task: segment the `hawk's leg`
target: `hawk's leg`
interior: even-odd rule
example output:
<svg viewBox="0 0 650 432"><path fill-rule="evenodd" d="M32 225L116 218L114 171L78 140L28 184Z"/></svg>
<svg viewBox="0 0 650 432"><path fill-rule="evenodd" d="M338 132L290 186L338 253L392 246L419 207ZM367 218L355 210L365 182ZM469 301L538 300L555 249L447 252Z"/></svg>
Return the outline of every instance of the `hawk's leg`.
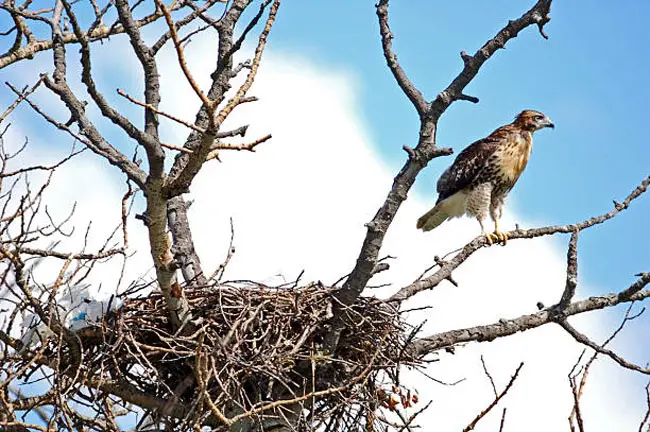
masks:
<svg viewBox="0 0 650 432"><path fill-rule="evenodd" d="M483 219L477 217L477 219L481 227L482 233L485 237L488 244L491 245L496 241L500 241L499 237L494 233L488 233L485 228L483 221Z"/></svg>
<svg viewBox="0 0 650 432"><path fill-rule="evenodd" d="M470 190L467 201L467 213L476 217L481 227L482 232L485 237L488 244L490 245L499 240L493 233L488 233L485 228L484 223L490 212L491 199L493 188L493 184L486 182L477 185Z"/></svg>
<svg viewBox="0 0 650 432"><path fill-rule="evenodd" d="M490 216L494 221L495 229L493 234L496 238L498 242L502 242L504 246L507 242L508 238L507 234L499 230L499 221L502 215L506 194L507 192L498 189L494 189L491 197L490 210Z"/></svg>
<svg viewBox="0 0 650 432"><path fill-rule="evenodd" d="M498 240L499 242L503 242L503 245L507 244L508 237L507 233L499 231L499 219L494 219L495 225L495 230L493 234Z"/></svg>

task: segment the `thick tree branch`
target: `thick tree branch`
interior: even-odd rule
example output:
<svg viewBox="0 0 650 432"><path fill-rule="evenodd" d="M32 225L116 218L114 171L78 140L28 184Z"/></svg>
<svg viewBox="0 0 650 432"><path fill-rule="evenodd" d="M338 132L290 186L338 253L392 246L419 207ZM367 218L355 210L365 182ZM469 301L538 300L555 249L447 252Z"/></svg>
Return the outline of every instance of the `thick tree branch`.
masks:
<svg viewBox="0 0 650 432"><path fill-rule="evenodd" d="M164 296L173 326L177 329L191 318L190 307L183 291L175 281L176 264L173 259L173 255L170 250L171 246L167 232L167 205L168 197L164 189L166 178L164 169L165 153L158 139L158 120L156 112L160 102L160 91L159 75L154 52L145 44L135 23L128 0L116 0L116 6L120 21L128 34L131 45L140 62L144 75L144 86L145 104L153 109L145 108L145 133L147 137L153 137L151 141L138 141L144 146L149 164L149 171L145 191L147 205L146 216L150 247L159 286ZM170 20L169 11L165 6L158 3L166 20Z"/></svg>
<svg viewBox="0 0 650 432"><path fill-rule="evenodd" d="M415 340L413 346L418 356L424 356L439 349L462 343L475 341L480 342L491 341L497 338L508 336L516 333L538 327L548 323L557 322L558 318L557 310L553 307L533 314L525 315L512 319L504 319L492 324L444 332ZM650 283L650 273L644 273L631 287L619 293L612 293L601 296L594 296L583 300L570 303L562 312L562 318L582 313L614 306L618 304L643 300L650 297L650 290L641 289ZM632 287L640 289L631 295L621 295L630 291Z"/></svg>
<svg viewBox="0 0 650 432"><path fill-rule="evenodd" d="M187 215L187 210L188 206L183 199L181 195L169 200L167 204L167 214L168 222L173 239L173 244L172 253L177 264L180 268L183 274L184 279L189 287L199 287L207 285L207 279L203 272L199 258L195 250L191 232Z"/></svg>
<svg viewBox="0 0 650 432"><path fill-rule="evenodd" d="M82 69L81 78L89 94L103 115L117 125L123 130L132 138L147 148L155 148L156 144L155 140L155 136L140 130L125 117L112 107L97 88L94 80L92 76L92 68L89 42L85 37L70 4L66 0L63 3L71 23L74 31L78 38L81 46L81 63ZM150 167L152 161L150 159ZM159 169L161 164L159 163Z"/></svg>
<svg viewBox="0 0 650 432"><path fill-rule="evenodd" d="M179 265L185 280L190 286L201 286L207 282L198 256L194 249L191 232L187 216L187 206L181 195L166 193L169 198L167 205L167 216L170 230L175 243L173 251L176 265ZM233 35L235 27L241 15L253 0L235 0L218 23L219 43L217 68L212 75L212 83L206 97L217 106L223 99L225 93L230 87L229 81L234 75L232 71L232 61ZM198 148L208 134L207 130L214 120L214 111L204 103L197 114L194 124L196 128L189 136L184 147L188 151L179 153L170 171L169 177L170 181L176 178L186 167L191 153ZM246 134L247 125L232 131L214 134L214 137L207 140L213 142L215 138ZM170 26L170 39L174 35Z"/></svg>
<svg viewBox="0 0 650 432"><path fill-rule="evenodd" d="M134 51L140 62L144 75L144 89L145 103L153 108L153 110L145 109L145 130L146 138L152 137L154 139L138 140L145 148L149 162L150 176L160 178L164 177L164 153L158 141L158 120L155 112L160 102L160 91L159 74L154 53L143 41L137 23L133 17L127 0L115 0L116 7L120 21L124 27Z"/></svg>
<svg viewBox="0 0 650 432"><path fill-rule="evenodd" d="M145 188L146 175L139 167L106 141L85 114L85 105L75 95L66 82L66 66L64 38L59 24L64 4L59 0L57 4L57 8L50 22L52 33L54 65L53 80L43 73L41 77L46 86L61 98L69 110L73 119L78 123L80 131L92 143L88 147L94 152L106 158L111 164L116 166L141 188Z"/></svg>
<svg viewBox="0 0 650 432"><path fill-rule="evenodd" d="M84 141L92 151L101 156L107 159L109 163L117 167L141 188L145 189L146 175L135 163L131 161L103 138L103 137L95 127L85 115L83 103L76 98L66 83L56 83L52 81L46 75L42 75L44 84L61 98L70 111L72 116L76 118L83 135L88 139Z"/></svg>
<svg viewBox="0 0 650 432"><path fill-rule="evenodd" d="M41 40L37 40L32 37L27 44L18 48L14 47L4 54L0 55L0 69L22 60L33 58L36 53L53 49L54 45L53 39ZM91 31L83 33L88 40L93 42L106 39L113 35L124 33L125 31L123 27L118 25L106 26L102 24L93 27ZM140 28L152 23L162 17L160 10L155 12L136 21L137 28ZM77 35L73 33L67 33L62 35L61 42L65 44L78 43L79 39ZM5 10L14 16L18 14L18 11L3 4L0 8ZM179 7L182 2L178 2L175 9Z"/></svg>

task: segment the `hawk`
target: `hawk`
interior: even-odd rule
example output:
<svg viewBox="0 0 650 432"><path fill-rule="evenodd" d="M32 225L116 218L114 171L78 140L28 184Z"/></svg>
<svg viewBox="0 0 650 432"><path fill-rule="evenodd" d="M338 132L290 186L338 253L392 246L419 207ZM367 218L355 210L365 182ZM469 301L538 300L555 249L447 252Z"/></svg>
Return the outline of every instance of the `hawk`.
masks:
<svg viewBox="0 0 650 432"><path fill-rule="evenodd" d="M417 228L427 231L432 230L448 219L466 214L476 217L489 245L496 241L506 243L507 235L499 230L499 223L506 197L527 165L532 148L532 138L533 132L547 127L554 128L552 121L543 113L532 110L523 110L515 119L513 123L500 127L487 137L472 143L458 155L451 166L444 171L437 183L438 199L434 207L417 220ZM484 222L489 214L494 221L495 229L493 233L486 233Z"/></svg>

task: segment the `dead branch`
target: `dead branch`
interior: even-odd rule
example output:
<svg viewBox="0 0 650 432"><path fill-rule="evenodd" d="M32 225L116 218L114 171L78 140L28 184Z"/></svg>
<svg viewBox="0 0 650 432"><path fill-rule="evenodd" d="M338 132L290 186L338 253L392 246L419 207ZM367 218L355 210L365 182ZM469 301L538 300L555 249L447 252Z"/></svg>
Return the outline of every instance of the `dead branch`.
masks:
<svg viewBox="0 0 650 432"><path fill-rule="evenodd" d="M650 298L650 273L642 273L630 287L610 295L574 300L577 284L577 246L578 232L611 219L647 190L650 176L614 210L579 223L511 232L511 240L571 232L567 257L567 277L562 300L552 308L497 323L423 337L403 321L402 301L445 280L455 283L451 273L485 243L481 237L472 241L451 258L441 258L415 281L399 290L388 302L359 296L374 275L390 267L378 257L385 235L420 171L435 157L452 154L452 150L436 147L435 136L440 116L455 100L479 101L462 92L487 60L526 27L536 24L544 38L551 0L539 0L527 13L510 22L472 56L461 52L464 69L430 104L409 79L394 53L388 18L388 0L380 0L377 11L384 57L392 74L421 117L417 147L404 146L408 158L375 217L367 225L367 233L356 264L340 289L313 282L299 287L300 278L276 288L248 281L220 282L233 253L233 230L226 258L209 279L205 277L194 245L187 215L188 204L182 197L203 165L222 150L253 151L271 135L243 144L222 143L218 139L245 135L248 125L222 132L222 125L238 105L257 100L248 94L255 78L281 1L261 0L258 11L246 12L253 0L211 0L201 3L155 0L151 21L138 20L146 1L114 0L103 7L93 0L90 26L84 14L75 15L76 1L54 0L54 7L35 11L30 0L18 5L12 0L1 4L0 10L10 14L13 24L7 34L15 38L7 56L24 50L39 51L31 24L46 25L52 35L49 42L55 70L30 89L12 89L18 96L1 121L23 100L53 126L74 137L127 175L127 190L121 202L123 248L113 246L118 227L99 250L88 248L88 229L82 248L67 252L54 241L47 247L34 242L73 234L69 226L40 208L42 189L19 196L14 185L3 196L0 254L7 265L0 270L2 301L11 309L0 333L3 351L0 372L0 425L9 430L28 430L32 426L18 420L14 412L47 407L48 428L118 431L119 418L132 412L131 403L144 410L143 428L162 430L239 427L243 430L299 430L304 425L315 425L315 430L415 430L414 420L429 404L412 414L408 410L418 402L416 391L400 384L400 371L406 366L421 369L426 355L470 341L486 341L555 322L596 353L609 356L621 365L647 374L647 369L629 363L603 345L596 344L567 323L567 316ZM128 201L140 189L147 208L139 217L146 225L156 273L154 281L144 277L133 282L121 297L122 307L108 310L80 329L69 323L73 311L60 304L61 297L85 281L97 263L125 252L128 242L126 227ZM125 33L144 73L144 95L136 98L118 89L119 95L144 109L144 129L109 105L92 77L91 43L116 33ZM161 111L156 53L171 39L186 80L203 103L193 123ZM81 47L81 79L94 106L146 152L147 162L125 156L105 138L85 112L86 102L68 86L66 46L73 41ZM218 31L218 57L209 88L201 89L185 58L189 37L208 28ZM45 112L29 98L41 81L62 101L71 118L64 124ZM158 131L160 116L191 129L185 144L160 142ZM465 428L471 431L499 402L515 382L523 363L518 367L505 389L499 394L482 356L483 368L496 399ZM31 382L45 380L49 389L43 394L28 398L5 391L13 382ZM233 58L259 23L261 27L252 59L235 64ZM40 169L53 173L62 163L6 170L8 157L1 157L0 180ZM141 27L162 17L167 25L153 46L146 45ZM51 280L35 281L31 263L60 261ZM35 315L34 338L14 338L22 314ZM582 371L582 381L571 380L578 424L583 430L579 403L590 362ZM165 148L179 152L169 173L165 172ZM208 9L221 2L225 8L218 18L209 16ZM230 93L234 78L246 69L242 84ZM195 30L183 30L197 19L206 23ZM103 21L115 12L119 18L107 28ZM162 293L147 292L156 282ZM36 215L43 213L46 223L38 224ZM501 415L500 431L504 428L506 408ZM241 29L240 17L249 17Z"/></svg>
<svg viewBox="0 0 650 432"><path fill-rule="evenodd" d="M643 429L647 422L650 417L650 381L645 387L647 408L646 412L639 425L639 427L638 432L643 432Z"/></svg>
<svg viewBox="0 0 650 432"><path fill-rule="evenodd" d="M612 351L601 346L591 340L585 335L581 333L568 323L568 321L564 319L560 319L557 323L578 342L591 348L601 354L603 354L609 357L621 366L625 368L646 374L650 374L650 369L638 366L627 361Z"/></svg>
<svg viewBox="0 0 650 432"><path fill-rule="evenodd" d="M30 88L25 87L22 91L18 92L14 91L18 94L18 98L0 115L0 124L10 114L11 114L14 110L24 99L35 91L41 83L43 81L39 80ZM11 85L7 82L5 82L6 85Z"/></svg>
<svg viewBox="0 0 650 432"><path fill-rule="evenodd" d="M523 361L517 368L514 373L509 382L502 392L498 394L489 406L480 413L472 421L468 426L463 429L463 432L467 432L473 430L478 422L490 412L507 393L510 389L514 383L517 378L520 371L524 364Z"/></svg>
<svg viewBox="0 0 650 432"><path fill-rule="evenodd" d="M625 314L619 326L599 347L581 369L578 370L578 367L584 354L584 350L579 357L568 375L569 382L571 387L574 403L573 407L568 419L571 430L574 431L574 419L578 426L580 432L584 432L584 424L580 407L580 399L582 396L591 366L602 351L622 330L628 322L637 318L646 311L644 308L634 315L631 315L632 308L635 304L632 302L627 309ZM580 376L580 384L575 380Z"/></svg>
<svg viewBox="0 0 650 432"><path fill-rule="evenodd" d="M507 336L557 321L557 311L553 308L548 308L533 314L524 315L513 319L505 319L493 324L449 331L425 337L414 341L414 348L419 355L423 356L439 349L457 344L475 341L480 342L491 341L497 338ZM562 312L562 316L566 317L586 312L614 306L618 304L639 301L650 297L650 289L636 291L633 295L623 296L619 293L612 293L600 296L596 296L570 303ZM650 283L650 274L646 273L641 276L632 286L636 287L640 285L643 287Z"/></svg>
<svg viewBox="0 0 650 432"><path fill-rule="evenodd" d="M388 19L388 6L389 0L381 0L376 6L376 12L378 17L382 42L383 51L387 64L398 84L414 106L421 117L425 116L429 108L429 104L425 100L421 93L412 83L409 79L399 63L392 47L392 40L394 36L390 30Z"/></svg>
<svg viewBox="0 0 650 432"><path fill-rule="evenodd" d="M143 107L150 110L159 115L161 115L199 133L204 133L205 131L203 129L199 128L192 124L172 115L157 109L157 108L150 104L145 103L138 100L129 95L125 92L117 88L117 93L131 102L135 104ZM167 144L161 143L165 147L177 150L191 152L191 150Z"/></svg>
<svg viewBox="0 0 650 432"><path fill-rule="evenodd" d="M497 396L498 398L498 393L493 379L486 366L483 355L481 355L480 358L483 369L485 374L489 380L492 388L496 398Z"/></svg>
<svg viewBox="0 0 650 432"><path fill-rule="evenodd" d="M550 10L552 0L538 0L536 4L519 18L514 20L510 20L507 25L498 32L493 38L488 40L472 57L463 50L460 54L464 64L464 68L445 90L439 93L431 105L429 114L438 119L452 103L458 100L465 100L476 103L479 99L462 93L464 88L475 78L483 64L500 49L504 49L507 42L514 38L524 29L535 24L537 25L541 35L546 39L548 38L543 29L544 25L550 21Z"/></svg>
<svg viewBox="0 0 650 432"><path fill-rule="evenodd" d="M193 153L189 154L184 166L169 183L166 189L169 196L175 196L186 190L189 185L200 169L210 153L219 128L235 108L242 103L256 76L266 44L267 38L273 26L280 3L280 0L274 0L272 4L264 27L259 37L249 72L246 78L235 94L218 113L214 114L214 109L221 100L205 96L211 101L209 106L204 103L207 124L206 133L202 134L196 149L192 149ZM261 7L261 12L271 2L266 0ZM231 63L230 54L227 54Z"/></svg>
<svg viewBox="0 0 650 432"><path fill-rule="evenodd" d="M273 137L270 133L265 136L260 138L249 143L243 144L225 144L218 142L212 145L209 153L206 157L206 161L213 159L219 159L219 150L227 150L244 151L255 152L258 145L267 141Z"/></svg>
<svg viewBox="0 0 650 432"><path fill-rule="evenodd" d="M37 40L34 36L28 37L28 43L24 45L15 44L10 50L0 56L0 69L20 61L32 58L37 53L50 50L54 48L54 43L53 39L49 39ZM116 23L110 26L102 25L98 20L97 25L93 25L89 32L84 32L83 37L93 42L106 39L113 35L124 33L124 28ZM8 3L0 4L0 10L4 10L11 14L12 18L20 20L25 17L29 19L35 20L39 19L37 14L28 15L22 10L11 7ZM136 21L137 28L141 28L153 23L163 16L160 11L157 11ZM66 33L61 39L62 43L67 44L79 43L77 35L73 33ZM181 2L175 4L174 9L181 7ZM16 40L18 43L19 39L17 36Z"/></svg>

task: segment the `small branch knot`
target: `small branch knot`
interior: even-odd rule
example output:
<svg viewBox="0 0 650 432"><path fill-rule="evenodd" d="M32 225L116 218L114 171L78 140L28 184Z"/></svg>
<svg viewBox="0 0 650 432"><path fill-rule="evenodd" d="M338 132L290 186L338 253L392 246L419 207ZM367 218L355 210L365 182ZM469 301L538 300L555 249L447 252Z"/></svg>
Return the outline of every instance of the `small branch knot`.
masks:
<svg viewBox="0 0 650 432"><path fill-rule="evenodd" d="M369 231L378 232L380 229L376 223L371 221L371 222L366 223L365 226Z"/></svg>
<svg viewBox="0 0 650 432"><path fill-rule="evenodd" d="M443 147L445 148L436 148L434 153L434 157L444 156L448 156L454 154L454 150L452 148L448 147Z"/></svg>
<svg viewBox="0 0 650 432"><path fill-rule="evenodd" d="M437 99L441 101L444 105L448 105L451 104L453 98L452 98L447 90L444 90L437 95Z"/></svg>
<svg viewBox="0 0 650 432"><path fill-rule="evenodd" d="M408 155L410 160L419 160L420 158L417 154L412 148L407 145L403 145L403 149Z"/></svg>
<svg viewBox="0 0 650 432"><path fill-rule="evenodd" d="M459 93L455 98L457 100L463 100L468 101L473 103L477 103L479 102L479 98L473 96L467 95L463 93Z"/></svg>
<svg viewBox="0 0 650 432"><path fill-rule="evenodd" d="M469 55L466 51L461 51L460 55L466 67L470 65L473 59L473 57Z"/></svg>
<svg viewBox="0 0 650 432"><path fill-rule="evenodd" d="M147 214L143 212L142 214L136 214L135 217L136 220L141 220L145 226L148 226L150 221L150 219Z"/></svg>
<svg viewBox="0 0 650 432"><path fill-rule="evenodd" d="M537 24L538 28L540 34L543 38L548 40L549 38L544 30L544 26L550 21L550 4L549 4L545 13L534 12L533 17L533 21Z"/></svg>
<svg viewBox="0 0 650 432"><path fill-rule="evenodd" d="M388 263L382 262L377 264L376 264L371 273L373 275L375 275L379 273L384 271L389 270L390 266Z"/></svg>

